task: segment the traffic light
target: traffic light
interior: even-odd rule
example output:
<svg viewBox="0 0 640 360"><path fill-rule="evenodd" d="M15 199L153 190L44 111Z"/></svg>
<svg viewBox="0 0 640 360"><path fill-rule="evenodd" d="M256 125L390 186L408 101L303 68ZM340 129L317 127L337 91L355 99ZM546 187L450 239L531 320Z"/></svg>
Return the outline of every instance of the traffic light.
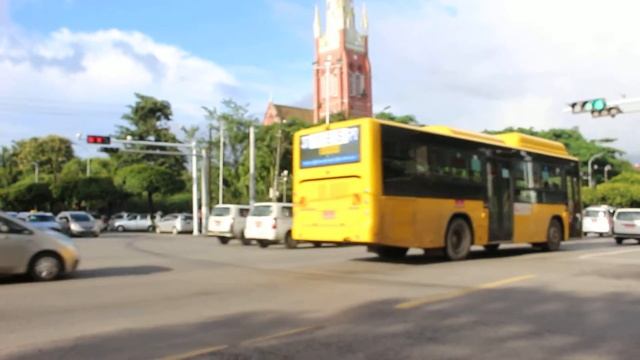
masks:
<svg viewBox="0 0 640 360"><path fill-rule="evenodd" d="M102 152L109 154L115 154L119 152L120 150L119 148L111 147L101 147L100 146L99 151Z"/></svg>
<svg viewBox="0 0 640 360"><path fill-rule="evenodd" d="M585 100L574 102L569 105L573 114L587 113L591 113L592 117L596 118L601 117L609 116L614 117L623 111L617 106L609 106L604 98L596 98L598 99Z"/></svg>
<svg viewBox="0 0 640 360"><path fill-rule="evenodd" d="M111 144L111 140L109 136L104 136L88 135L86 139L87 139L87 143L91 144L106 145Z"/></svg>

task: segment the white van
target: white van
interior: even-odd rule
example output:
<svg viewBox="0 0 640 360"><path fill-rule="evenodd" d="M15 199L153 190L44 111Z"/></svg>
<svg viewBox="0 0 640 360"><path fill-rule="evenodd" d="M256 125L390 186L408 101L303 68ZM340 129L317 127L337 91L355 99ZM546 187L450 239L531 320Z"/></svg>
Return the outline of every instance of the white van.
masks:
<svg viewBox="0 0 640 360"><path fill-rule="evenodd" d="M621 245L625 239L634 239L640 243L640 209L634 208L627 209L618 209L615 213L613 223L614 223L613 232L614 239L618 245Z"/></svg>
<svg viewBox="0 0 640 360"><path fill-rule="evenodd" d="M585 209L582 224L582 230L583 236L585 236L592 233L601 236L609 236L612 232L612 216L611 216L613 208L606 206L592 206Z"/></svg>
<svg viewBox="0 0 640 360"><path fill-rule="evenodd" d="M297 247L297 242L291 237L292 215L292 203L285 203L267 202L265 203L257 203L253 205L247 219L244 233L245 239L256 240L261 247L265 248L272 244L283 242L287 248L293 248Z"/></svg>
<svg viewBox="0 0 640 360"><path fill-rule="evenodd" d="M208 220L208 234L217 237L221 244L226 244L232 239L240 239L243 245L250 245L252 240L244 238L244 233L246 220L250 210L250 207L245 205L225 204L220 204L213 208Z"/></svg>

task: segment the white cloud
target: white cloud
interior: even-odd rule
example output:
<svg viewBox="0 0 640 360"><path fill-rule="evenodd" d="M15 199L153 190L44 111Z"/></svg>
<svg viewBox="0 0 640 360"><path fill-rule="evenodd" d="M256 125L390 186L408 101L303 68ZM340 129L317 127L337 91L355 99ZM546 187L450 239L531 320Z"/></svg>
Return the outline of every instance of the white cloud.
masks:
<svg viewBox="0 0 640 360"><path fill-rule="evenodd" d="M128 32L114 29L87 33L74 32L67 29L61 29L43 38L34 38L11 32L0 35L0 127L0 142L5 144L20 137L42 135L52 131L69 137L78 132L112 132L117 121L126 110L124 105L133 103L133 93L137 92L168 100L172 103L177 124L195 123L203 121L203 112L200 107L216 104L230 93L246 91L229 71L211 61L190 54L177 47L159 43L139 32Z"/></svg>
<svg viewBox="0 0 640 360"><path fill-rule="evenodd" d="M578 116L562 113L563 107L572 100L604 96L616 100L622 93L640 97L640 74L637 70L640 57L637 35L640 31L640 24L637 20L640 4L622 0L612 0L605 3L594 0L545 0L531 1L491 0L485 1L452 0L448 1L420 1L415 4L399 6L391 2L370 3L370 42L374 76L374 100L379 107L393 105L392 111L416 114L428 123L441 123L478 130L500 128L508 125L543 128L579 126L588 137L617 137L619 146L640 160L634 132L640 116L631 114L611 119L592 120L589 116Z"/></svg>

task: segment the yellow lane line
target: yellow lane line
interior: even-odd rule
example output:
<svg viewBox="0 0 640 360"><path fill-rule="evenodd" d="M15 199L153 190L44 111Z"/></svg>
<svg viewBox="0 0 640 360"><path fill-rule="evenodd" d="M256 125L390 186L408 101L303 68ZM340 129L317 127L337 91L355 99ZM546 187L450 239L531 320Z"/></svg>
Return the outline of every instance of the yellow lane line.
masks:
<svg viewBox="0 0 640 360"><path fill-rule="evenodd" d="M320 328L320 326L311 326L309 327L303 327L280 332L270 335L247 340L240 343L239 345L253 345L275 339L293 335L312 330ZM230 347L229 345L221 345L217 346L209 347L163 358L162 360L187 360L196 358L200 356L206 355L224 350Z"/></svg>
<svg viewBox="0 0 640 360"><path fill-rule="evenodd" d="M606 256L621 254L628 253L636 252L640 251L640 249L634 249L618 250L614 251L602 252L591 254L583 255L578 258L580 259L587 259Z"/></svg>
<svg viewBox="0 0 640 360"><path fill-rule="evenodd" d="M310 326L308 327L304 327L285 331L270 335L248 340L242 342L241 345L251 345L279 338L293 335L312 330L320 328L317 326Z"/></svg>
<svg viewBox="0 0 640 360"><path fill-rule="evenodd" d="M226 349L230 346L226 345L219 345L221 346L216 346L205 348L177 355L162 358L162 360L186 360L213 353Z"/></svg>
<svg viewBox="0 0 640 360"><path fill-rule="evenodd" d="M440 302L468 295L479 291L498 288L506 285L531 279L535 277L535 275L529 274L505 279L489 283L482 284L471 288L455 291L419 298L401 303L394 306L395 309L401 309L403 310Z"/></svg>

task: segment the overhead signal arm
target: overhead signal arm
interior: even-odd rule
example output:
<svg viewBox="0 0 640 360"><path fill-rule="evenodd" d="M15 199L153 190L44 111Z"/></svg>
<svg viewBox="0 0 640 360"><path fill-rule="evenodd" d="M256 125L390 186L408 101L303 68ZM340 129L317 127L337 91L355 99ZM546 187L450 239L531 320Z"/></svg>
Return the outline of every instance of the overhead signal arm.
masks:
<svg viewBox="0 0 640 360"><path fill-rule="evenodd" d="M605 117L609 116L613 118L618 115L625 113L629 113L640 112L640 98L624 98L612 101L608 101L604 98L595 98L597 99L581 100L570 103L565 112L569 112L576 114L590 113L593 118Z"/></svg>

